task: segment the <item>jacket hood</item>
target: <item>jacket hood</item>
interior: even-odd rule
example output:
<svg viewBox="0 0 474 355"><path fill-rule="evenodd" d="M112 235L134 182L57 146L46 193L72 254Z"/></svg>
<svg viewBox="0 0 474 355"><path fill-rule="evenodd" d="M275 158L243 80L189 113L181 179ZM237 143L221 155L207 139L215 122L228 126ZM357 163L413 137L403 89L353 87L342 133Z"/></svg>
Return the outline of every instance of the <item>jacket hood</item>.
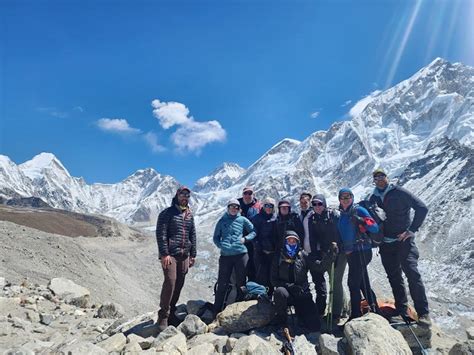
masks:
<svg viewBox="0 0 474 355"><path fill-rule="evenodd" d="M326 200L324 196L325 195L319 194L315 194L312 200L313 201L311 202L316 201L318 200L322 202L325 208L327 208L327 205Z"/></svg>

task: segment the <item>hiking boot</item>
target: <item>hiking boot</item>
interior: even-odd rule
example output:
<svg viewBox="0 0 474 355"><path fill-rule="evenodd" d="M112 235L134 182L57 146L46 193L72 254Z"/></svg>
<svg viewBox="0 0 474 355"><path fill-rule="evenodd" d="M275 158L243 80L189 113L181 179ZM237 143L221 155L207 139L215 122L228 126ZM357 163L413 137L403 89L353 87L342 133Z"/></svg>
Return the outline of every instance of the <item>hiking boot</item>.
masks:
<svg viewBox="0 0 474 355"><path fill-rule="evenodd" d="M403 321L407 323L413 323L417 321L411 317L408 313L403 313L401 315L400 313L400 317L404 320Z"/></svg>
<svg viewBox="0 0 474 355"><path fill-rule="evenodd" d="M427 313L420 316L419 315L418 323L416 323L420 326L428 328L431 327L432 323L431 319L429 315L429 313Z"/></svg>
<svg viewBox="0 0 474 355"><path fill-rule="evenodd" d="M158 321L158 327L160 332L167 328L168 326L168 318L159 318Z"/></svg>

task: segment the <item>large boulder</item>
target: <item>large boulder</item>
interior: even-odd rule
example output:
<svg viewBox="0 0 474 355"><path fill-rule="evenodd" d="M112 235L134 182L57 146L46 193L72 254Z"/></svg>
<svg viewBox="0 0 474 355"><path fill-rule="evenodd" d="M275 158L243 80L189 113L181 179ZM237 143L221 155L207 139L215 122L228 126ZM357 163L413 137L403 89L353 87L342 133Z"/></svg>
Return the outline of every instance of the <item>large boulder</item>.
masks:
<svg viewBox="0 0 474 355"><path fill-rule="evenodd" d="M345 325L344 332L351 353L363 355L366 354L411 354L412 352L404 338L400 332L392 328L387 320L381 316L373 313L369 313L359 318L354 319Z"/></svg>
<svg viewBox="0 0 474 355"><path fill-rule="evenodd" d="M199 334L203 334L207 332L207 326L198 316L190 314L186 316L185 320L178 326L178 330L182 332L188 339L193 337Z"/></svg>
<svg viewBox="0 0 474 355"><path fill-rule="evenodd" d="M257 328L265 326L270 323L273 318L275 313L274 308L270 302L259 302L255 300L251 300L253 301L239 302L229 305L221 312L217 315L216 320L217 329L222 330L227 333L232 333L245 332L254 328Z"/></svg>
<svg viewBox="0 0 474 355"><path fill-rule="evenodd" d="M295 353L295 354L316 355L316 350L314 345L309 342L305 336L306 335L299 335L301 336L296 336L293 342L293 346Z"/></svg>
<svg viewBox="0 0 474 355"><path fill-rule="evenodd" d="M337 338L333 335L329 334L321 334L319 338L319 343L320 353L323 355L333 355L344 354L344 347L342 342L342 338Z"/></svg>
<svg viewBox="0 0 474 355"><path fill-rule="evenodd" d="M85 341L80 341L69 345L68 345L62 348L60 353L62 353L70 355L81 355L85 354L102 355L107 355L108 353L109 352L100 347L89 342Z"/></svg>
<svg viewBox="0 0 474 355"><path fill-rule="evenodd" d="M242 337L238 339L233 348L231 354L248 355L262 355L277 354L281 354L280 351L272 346L271 343L263 339L256 335L253 334L248 336Z"/></svg>
<svg viewBox="0 0 474 355"><path fill-rule="evenodd" d="M57 296L62 299L67 303L80 307L84 308L88 307L90 295L90 291L84 287L78 285L72 281L65 278L53 278L48 285L48 288Z"/></svg>
<svg viewBox="0 0 474 355"><path fill-rule="evenodd" d="M213 345L214 344L205 343L198 345L188 350L188 355L204 355L217 354L217 353Z"/></svg>

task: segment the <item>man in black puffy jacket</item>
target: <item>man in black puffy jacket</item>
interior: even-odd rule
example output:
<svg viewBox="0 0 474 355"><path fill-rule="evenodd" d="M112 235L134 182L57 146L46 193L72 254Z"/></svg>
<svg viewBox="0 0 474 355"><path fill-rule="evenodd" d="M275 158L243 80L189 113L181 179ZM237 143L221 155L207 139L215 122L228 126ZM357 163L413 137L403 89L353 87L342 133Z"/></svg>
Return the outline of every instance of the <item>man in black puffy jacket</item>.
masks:
<svg viewBox="0 0 474 355"><path fill-rule="evenodd" d="M380 250L381 260L388 277L394 295L396 308L402 317L407 318L408 301L402 274L402 270L407 278L411 296L419 317L419 324L429 327L431 323L425 288L418 269L419 252L415 244L415 234L423 223L428 211L426 205L409 191L397 185L389 184L387 175L382 169L378 169L373 172L374 182L376 186L369 200L371 203L375 203L385 211L386 219L383 223L383 230L384 238ZM411 208L415 211L413 221L410 216Z"/></svg>
<svg viewBox="0 0 474 355"><path fill-rule="evenodd" d="M278 204L278 213L276 221L276 230L277 246L277 250L281 249L284 245L286 236L286 231L291 230L297 233L300 239L301 245L303 245L304 233L303 225L300 218L298 214L292 211L290 202L287 200L281 200Z"/></svg>
<svg viewBox="0 0 474 355"><path fill-rule="evenodd" d="M158 313L158 321L160 330L165 329L168 325L168 320L170 317L170 323L176 321L174 314L181 290L183 286L188 269L194 265L196 254L196 234L193 216L188 204L190 196L190 189L186 187L180 187L172 201L172 205L161 212L158 218L156 232L156 236L164 277L160 299L160 309Z"/></svg>
<svg viewBox="0 0 474 355"><path fill-rule="evenodd" d="M286 326L287 322L287 309L288 305L294 305L296 314L302 325L312 331L320 331L320 320L310 291L307 274L310 266L307 259L307 255L300 247L300 239L295 231L288 230L285 234L285 241L283 246L273 260L272 267L271 281L275 289L273 297L276 311L276 316L274 320L274 324L282 326Z"/></svg>

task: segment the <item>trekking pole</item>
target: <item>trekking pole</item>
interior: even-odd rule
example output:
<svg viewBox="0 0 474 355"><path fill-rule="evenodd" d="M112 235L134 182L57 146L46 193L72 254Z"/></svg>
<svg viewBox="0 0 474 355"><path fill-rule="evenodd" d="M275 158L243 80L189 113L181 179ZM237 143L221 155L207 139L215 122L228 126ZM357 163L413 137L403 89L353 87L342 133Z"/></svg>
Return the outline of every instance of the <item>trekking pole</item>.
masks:
<svg viewBox="0 0 474 355"><path fill-rule="evenodd" d="M330 290L329 291L329 300L327 316L327 328L330 332L332 330L333 306L334 283L334 273L335 265L334 260L331 264L331 267L329 275Z"/></svg>
<svg viewBox="0 0 474 355"><path fill-rule="evenodd" d="M421 353L424 355L428 355L428 353L426 349L423 346L421 342L415 333L412 327L408 321L405 321L405 323L411 332L421 350Z"/></svg>

